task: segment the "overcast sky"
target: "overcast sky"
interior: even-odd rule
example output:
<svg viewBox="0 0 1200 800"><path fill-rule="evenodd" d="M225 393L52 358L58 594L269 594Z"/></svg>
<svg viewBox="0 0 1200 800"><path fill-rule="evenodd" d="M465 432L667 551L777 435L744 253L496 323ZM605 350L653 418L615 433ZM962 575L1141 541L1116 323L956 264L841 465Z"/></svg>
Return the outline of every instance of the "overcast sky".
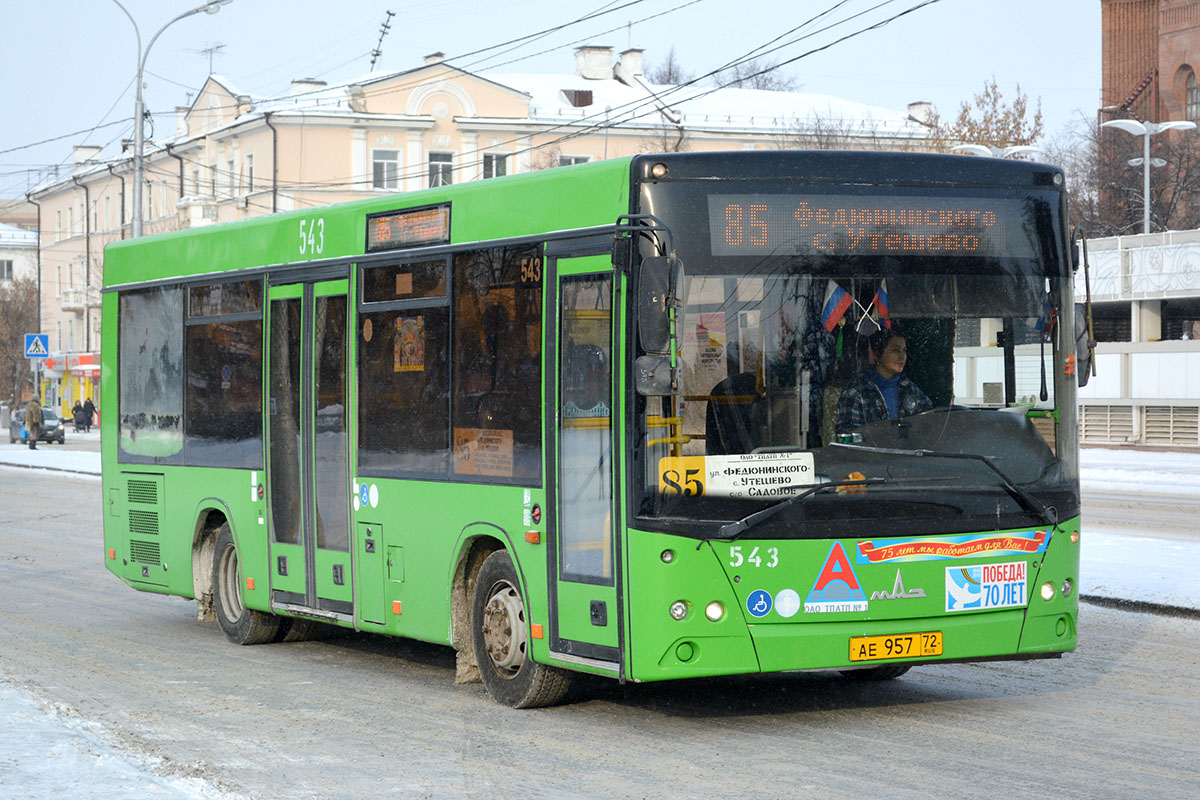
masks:
<svg viewBox="0 0 1200 800"><path fill-rule="evenodd" d="M293 78L314 77L334 82L368 73L386 10L396 11L375 71L397 71L419 65L425 54L440 50L456 65L472 71L563 73L574 69L573 47L585 43L644 48L648 65L659 63L672 45L684 69L700 75L742 56L826 10L830 13L771 47L811 32L812 36L766 56L784 62L919 5L925 0L628 0L573 2L529 0L490 3L468 0L234 0L215 15L198 14L175 23L157 39L146 63L145 97L160 139L174 132L173 108L188 103L209 73L209 49L222 46L211 58L214 72L227 77L240 92L256 96L284 93ZM1019 87L1033 99L1041 98L1049 135L1055 135L1080 114L1093 119L1100 94L1100 0L937 0L878 29L868 31L781 68L805 90L898 110L919 99L933 102L944 117L952 117L993 75L1009 100ZM102 145L111 156L122 138L131 138L137 46L131 21L112 0L5 0L0 6L5 43L0 54L0 197L24 194L32 171L70 162L73 144ZM122 0L141 29L142 47L171 18L200 4L200 0ZM611 12L546 35L471 56L465 55L605 10ZM823 33L815 31L841 19L842 23ZM24 145L63 136L37 148Z"/></svg>

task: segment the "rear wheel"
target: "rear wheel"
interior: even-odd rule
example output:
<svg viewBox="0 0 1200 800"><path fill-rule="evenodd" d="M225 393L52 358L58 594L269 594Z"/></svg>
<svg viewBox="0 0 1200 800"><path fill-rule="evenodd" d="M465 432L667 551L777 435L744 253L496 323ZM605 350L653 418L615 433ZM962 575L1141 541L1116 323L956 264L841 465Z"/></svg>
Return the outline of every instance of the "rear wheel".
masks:
<svg viewBox="0 0 1200 800"><path fill-rule="evenodd" d="M507 553L501 549L487 557L480 570L475 587L472 609L472 623L474 647L481 678L490 696L500 704L516 708L528 708L552 705L560 701L569 687L570 675L565 671L534 662L529 655L529 625L515 570Z"/></svg>
<svg viewBox="0 0 1200 800"><path fill-rule="evenodd" d="M273 615L246 608L242 603L241 592L242 581L236 547L228 523L224 523L218 531L213 566L214 605L219 624L228 639L236 644L245 645L258 644L274 640L281 620Z"/></svg>

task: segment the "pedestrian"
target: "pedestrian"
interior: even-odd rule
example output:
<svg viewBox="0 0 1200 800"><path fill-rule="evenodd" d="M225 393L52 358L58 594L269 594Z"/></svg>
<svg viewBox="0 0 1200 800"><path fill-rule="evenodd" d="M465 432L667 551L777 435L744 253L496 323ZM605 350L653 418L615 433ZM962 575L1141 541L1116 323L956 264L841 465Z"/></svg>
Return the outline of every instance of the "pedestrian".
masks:
<svg viewBox="0 0 1200 800"><path fill-rule="evenodd" d="M83 408L85 423L84 431L89 432L94 420L96 408L89 396L83 404Z"/></svg>
<svg viewBox="0 0 1200 800"><path fill-rule="evenodd" d="M41 434L43 415L39 396L35 395L26 406L24 420L24 427L27 433L28 439L28 445L30 449L36 449L36 443Z"/></svg>
<svg viewBox="0 0 1200 800"><path fill-rule="evenodd" d="M86 417L83 405L77 400L72 409L72 414L76 433L86 431Z"/></svg>

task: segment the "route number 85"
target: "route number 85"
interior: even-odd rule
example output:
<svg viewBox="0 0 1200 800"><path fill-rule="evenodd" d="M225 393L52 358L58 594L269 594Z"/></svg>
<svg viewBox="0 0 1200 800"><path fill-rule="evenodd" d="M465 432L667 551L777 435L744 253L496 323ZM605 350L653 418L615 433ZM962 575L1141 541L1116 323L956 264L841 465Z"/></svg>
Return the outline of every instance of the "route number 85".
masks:
<svg viewBox="0 0 1200 800"><path fill-rule="evenodd" d="M666 488L664 493L672 493L687 496L700 496L704 494L704 486L699 477L701 469L686 469L681 479L679 471L674 469L667 469L662 474L662 480Z"/></svg>

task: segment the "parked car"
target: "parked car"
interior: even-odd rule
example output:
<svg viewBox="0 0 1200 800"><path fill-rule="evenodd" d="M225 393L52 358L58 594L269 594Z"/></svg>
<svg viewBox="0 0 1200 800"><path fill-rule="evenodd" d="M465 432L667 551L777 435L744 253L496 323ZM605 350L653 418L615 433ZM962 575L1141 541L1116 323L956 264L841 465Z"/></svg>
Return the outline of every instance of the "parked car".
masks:
<svg viewBox="0 0 1200 800"><path fill-rule="evenodd" d="M60 418L52 409L43 407L42 411L43 415L42 432L37 441L51 443L56 442L60 444L65 443L65 429ZM13 413L9 428L10 444L22 441L22 430L25 413L24 409L19 409Z"/></svg>

